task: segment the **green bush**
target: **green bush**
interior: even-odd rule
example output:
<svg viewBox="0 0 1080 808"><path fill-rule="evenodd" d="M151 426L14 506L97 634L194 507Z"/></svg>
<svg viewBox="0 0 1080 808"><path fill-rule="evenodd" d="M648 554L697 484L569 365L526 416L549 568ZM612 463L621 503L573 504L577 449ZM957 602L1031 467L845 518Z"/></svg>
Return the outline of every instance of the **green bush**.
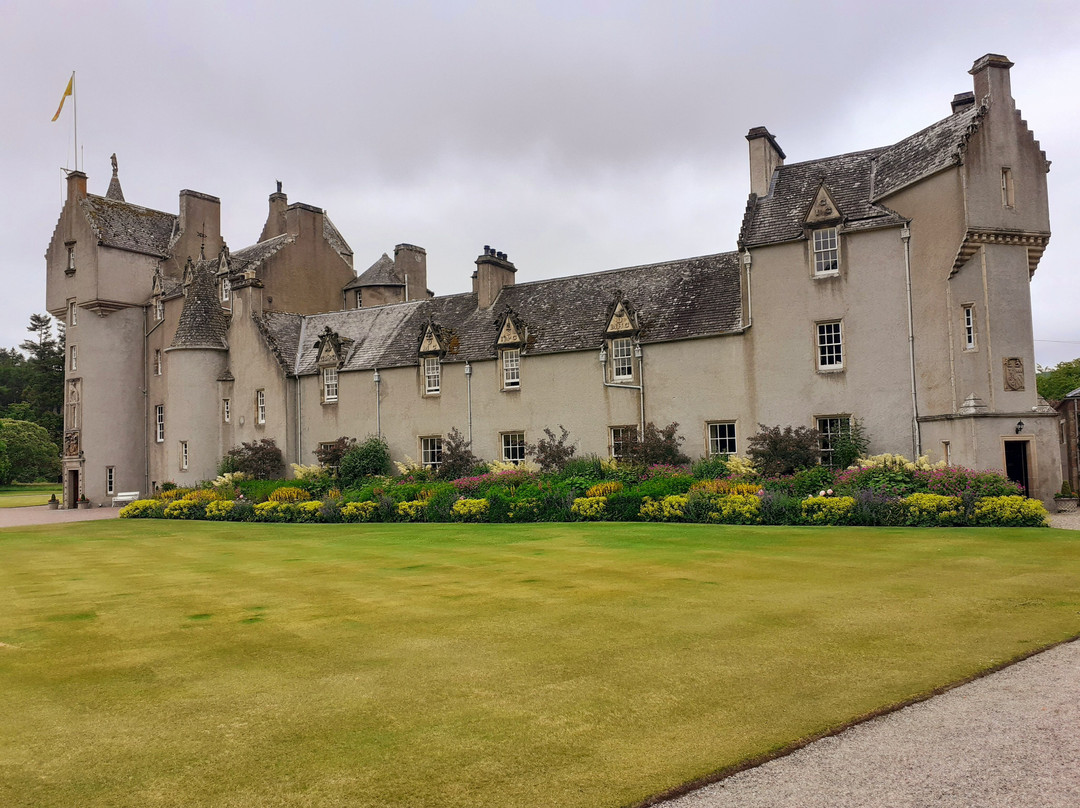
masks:
<svg viewBox="0 0 1080 808"><path fill-rule="evenodd" d="M973 516L974 525L980 526L1023 527L1046 527L1047 511L1040 501L1015 495L1013 496L993 496L980 499L976 504Z"/></svg>
<svg viewBox="0 0 1080 808"><path fill-rule="evenodd" d="M385 476L391 473L390 451L386 440L372 435L360 443L348 448L342 456L338 465L338 476L342 485L346 487L354 487L367 477Z"/></svg>
<svg viewBox="0 0 1080 808"><path fill-rule="evenodd" d="M239 471L255 479L271 480L280 478L284 475L285 469L283 455L273 439L264 438L257 441L245 442L238 447L233 448L228 451L226 457L231 457L233 467L226 471ZM225 473L220 470L225 464L219 465L219 473Z"/></svg>
<svg viewBox="0 0 1080 808"><path fill-rule="evenodd" d="M118 514L120 518L164 518L165 503L160 500L154 499L143 499L134 501L122 507Z"/></svg>
<svg viewBox="0 0 1080 808"><path fill-rule="evenodd" d="M606 515L606 511L607 497L580 497L574 499L571 508L571 514L577 519L583 521L598 521L604 519Z"/></svg>
<svg viewBox="0 0 1080 808"><path fill-rule="evenodd" d="M205 519L213 521L225 521L229 519L231 513L236 506L235 500L216 500L206 504L205 511Z"/></svg>
<svg viewBox="0 0 1080 808"><path fill-rule="evenodd" d="M686 521L688 497L684 495L671 495L659 500L655 500L648 496L644 496L639 512L639 517L646 521L671 522L681 522Z"/></svg>
<svg viewBox="0 0 1080 808"><path fill-rule="evenodd" d="M456 521L467 522L487 522L490 505L487 499L463 499L456 500L451 509L451 513Z"/></svg>
<svg viewBox="0 0 1080 808"><path fill-rule="evenodd" d="M802 516L801 499L783 491L775 491L767 490L760 498L759 515L761 523L769 525L799 525Z"/></svg>
<svg viewBox="0 0 1080 808"><path fill-rule="evenodd" d="M569 460L561 470L560 475L564 480L578 479L582 481L582 490L586 489L592 485L609 478L602 459L594 453L586 456Z"/></svg>
<svg viewBox="0 0 1080 808"><path fill-rule="evenodd" d="M855 506L855 498L843 496L837 497L827 497L810 497L802 501L801 506L802 521L806 524L815 525L847 525L853 522L853 514Z"/></svg>
<svg viewBox="0 0 1080 808"><path fill-rule="evenodd" d="M708 458L704 458L694 463L691 468L691 475L697 479L718 479L727 476L728 472L728 461L727 456L721 455Z"/></svg>
<svg viewBox="0 0 1080 808"><path fill-rule="evenodd" d="M510 521L510 511L514 501L513 497L509 495L507 491L501 488L491 488L487 493L487 500L489 504L488 517L488 521L492 523L501 523Z"/></svg>
<svg viewBox="0 0 1080 808"><path fill-rule="evenodd" d="M825 465L818 465L795 472L790 479L790 493L796 497L803 498L814 495L821 491L833 488L835 474L833 469Z"/></svg>
<svg viewBox="0 0 1080 808"><path fill-rule="evenodd" d="M961 498L928 493L914 493L900 501L906 513L905 523L910 526L948 526L964 524L965 519L965 510Z"/></svg>
<svg viewBox="0 0 1080 808"><path fill-rule="evenodd" d="M459 498L459 494L452 484L446 483L436 483L425 486L427 493L427 503L424 514L425 521L434 522L446 522L451 521L453 506Z"/></svg>
<svg viewBox="0 0 1080 808"><path fill-rule="evenodd" d="M166 519L197 520L205 518L205 505L197 500L177 499L165 506L163 514Z"/></svg>
<svg viewBox="0 0 1080 808"><path fill-rule="evenodd" d="M378 503L371 501L363 501L359 502L349 502L341 507L341 517L343 522L371 522L377 519L379 512Z"/></svg>

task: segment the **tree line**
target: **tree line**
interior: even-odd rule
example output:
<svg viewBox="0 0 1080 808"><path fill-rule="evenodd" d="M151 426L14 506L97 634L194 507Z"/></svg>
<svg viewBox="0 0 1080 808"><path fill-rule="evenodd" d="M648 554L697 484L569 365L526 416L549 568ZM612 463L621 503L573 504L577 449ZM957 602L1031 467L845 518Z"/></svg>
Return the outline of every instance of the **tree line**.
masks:
<svg viewBox="0 0 1080 808"><path fill-rule="evenodd" d="M0 484L58 479L63 428L65 345L64 324L45 314L32 314L27 329L31 335L16 348L0 348Z"/></svg>

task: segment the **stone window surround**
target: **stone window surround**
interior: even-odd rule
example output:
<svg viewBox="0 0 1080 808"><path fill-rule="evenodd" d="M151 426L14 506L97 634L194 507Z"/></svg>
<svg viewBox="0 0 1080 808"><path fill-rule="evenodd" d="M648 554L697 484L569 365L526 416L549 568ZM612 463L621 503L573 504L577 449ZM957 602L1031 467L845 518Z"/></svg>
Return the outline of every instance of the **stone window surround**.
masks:
<svg viewBox="0 0 1080 808"><path fill-rule="evenodd" d="M503 462L511 462L517 464L523 462L526 458L526 449L525 432L520 430L500 433L501 458Z"/></svg>
<svg viewBox="0 0 1080 808"><path fill-rule="evenodd" d="M836 226L813 229L810 236L811 252L811 269L814 277L830 277L838 275L840 271L840 239L839 232Z"/></svg>
<svg viewBox="0 0 1080 808"><path fill-rule="evenodd" d="M707 423L707 456L712 457L737 454L737 436L736 421L713 421Z"/></svg>
<svg viewBox="0 0 1080 808"><path fill-rule="evenodd" d="M817 369L821 372L843 371L845 365L842 320L831 320L815 322Z"/></svg>

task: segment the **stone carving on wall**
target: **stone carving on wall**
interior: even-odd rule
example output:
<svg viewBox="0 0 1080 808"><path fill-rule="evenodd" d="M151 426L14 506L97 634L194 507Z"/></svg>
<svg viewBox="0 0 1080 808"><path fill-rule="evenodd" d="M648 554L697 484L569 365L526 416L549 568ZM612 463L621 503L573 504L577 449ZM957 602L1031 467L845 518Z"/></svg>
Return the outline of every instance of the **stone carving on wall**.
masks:
<svg viewBox="0 0 1080 808"><path fill-rule="evenodd" d="M64 452L65 456L77 456L80 452L80 432L77 430L68 430L64 436Z"/></svg>
<svg viewBox="0 0 1080 808"><path fill-rule="evenodd" d="M1003 365L1004 387L1005 391L1023 391L1025 388L1023 362L1021 358L1013 357L1003 359Z"/></svg>

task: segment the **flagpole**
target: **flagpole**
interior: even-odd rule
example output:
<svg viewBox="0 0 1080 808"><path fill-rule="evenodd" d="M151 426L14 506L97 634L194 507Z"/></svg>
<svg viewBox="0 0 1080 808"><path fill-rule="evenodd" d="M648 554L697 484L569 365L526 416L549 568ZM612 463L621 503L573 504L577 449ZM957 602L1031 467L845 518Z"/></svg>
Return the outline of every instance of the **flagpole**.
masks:
<svg viewBox="0 0 1080 808"><path fill-rule="evenodd" d="M74 130L75 152L75 167L77 171L79 167L78 152L77 125L77 93L75 83L75 72L73 69L72 76L72 87L73 109Z"/></svg>

